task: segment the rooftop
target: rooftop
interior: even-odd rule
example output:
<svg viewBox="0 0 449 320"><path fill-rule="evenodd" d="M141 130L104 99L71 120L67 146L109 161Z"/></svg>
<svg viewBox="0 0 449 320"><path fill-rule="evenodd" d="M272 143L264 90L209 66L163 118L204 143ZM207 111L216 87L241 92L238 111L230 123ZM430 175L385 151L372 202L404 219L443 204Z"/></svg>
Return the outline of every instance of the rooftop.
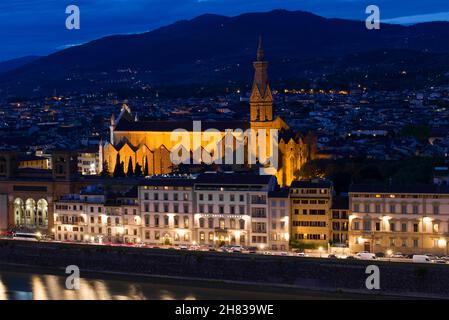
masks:
<svg viewBox="0 0 449 320"><path fill-rule="evenodd" d="M354 184L349 187L349 192L356 193L398 193L421 194L449 194L449 186L429 184L423 184L403 185L395 184L391 185L385 184Z"/></svg>
<svg viewBox="0 0 449 320"><path fill-rule="evenodd" d="M330 180L322 179L312 179L308 180L305 180L293 181L291 185L291 188L328 188L332 187L332 183Z"/></svg>

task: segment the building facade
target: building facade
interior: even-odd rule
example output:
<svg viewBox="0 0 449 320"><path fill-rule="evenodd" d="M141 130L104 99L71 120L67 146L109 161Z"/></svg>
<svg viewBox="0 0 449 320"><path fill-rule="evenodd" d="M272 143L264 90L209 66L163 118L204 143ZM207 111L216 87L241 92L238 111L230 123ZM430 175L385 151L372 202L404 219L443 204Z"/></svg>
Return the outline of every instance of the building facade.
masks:
<svg viewBox="0 0 449 320"><path fill-rule="evenodd" d="M267 173L276 176L280 185L290 185L295 178L295 174L306 162L315 157L316 151L316 137L310 133L305 135L292 131L286 123L279 117L273 117L273 97L268 81L268 64L265 60L264 50L260 41L256 60L253 65L255 70L250 102L250 121L213 121L202 121L199 133L194 127L192 121L140 121L133 115L129 106L124 105L118 117L112 116L110 128L110 140L101 146L100 164L107 163L111 174L118 163L122 165L126 174L130 161L134 169L139 165L146 174L167 174L173 171L176 166L171 161L170 152L179 146L179 141L171 139L173 130L183 130L188 136L188 144L183 142L182 147L183 152L196 154L199 150L205 150L213 137L218 149L222 148L230 138L232 146L241 142L234 136L228 130L245 132L249 129L266 129L267 145L265 151L266 155L260 155L259 151L247 150L248 140L244 139L246 153L244 163L248 165L254 165L248 158L248 154L253 154L259 159L275 154L271 148L270 128L278 130L277 148L278 148L277 166L271 166ZM205 132L210 129L216 129L215 133ZM237 164L236 156L233 162ZM201 140L196 144L195 139ZM202 134L204 138L197 137Z"/></svg>
<svg viewBox="0 0 449 320"><path fill-rule="evenodd" d="M278 250L285 251L289 249L290 233L290 209L289 192L289 188L283 188L269 192L269 203L270 221L269 225L270 229L270 250Z"/></svg>
<svg viewBox="0 0 449 320"><path fill-rule="evenodd" d="M330 226L331 230L331 234L330 239L333 246L342 247L349 247L349 219L350 213L349 200L349 196L339 196L334 198L331 209L331 224Z"/></svg>
<svg viewBox="0 0 449 320"><path fill-rule="evenodd" d="M53 230L56 240L65 241L78 241L102 243L142 243L150 245L202 245L216 247L224 245L237 245L274 250L288 250L289 209L288 200L288 190L276 191L277 182L274 176L226 173L206 173L198 176L181 176L155 177L144 179L134 188L122 194L112 194L99 187L90 187L76 194L63 197L55 203L55 226Z"/></svg>
<svg viewBox="0 0 449 320"><path fill-rule="evenodd" d="M294 241L305 246L305 248L313 248L322 247L322 249L327 249L330 243L331 227L331 212L333 193L333 187L331 181L320 179L294 181L290 189L291 232L291 236Z"/></svg>
<svg viewBox="0 0 449 320"><path fill-rule="evenodd" d="M404 186L398 185L352 185L349 192L350 205L352 212L349 219L349 244L352 252L366 251L375 253L398 252L410 254L428 253L442 255L448 254L447 242L449 234L449 190L448 186L426 185Z"/></svg>

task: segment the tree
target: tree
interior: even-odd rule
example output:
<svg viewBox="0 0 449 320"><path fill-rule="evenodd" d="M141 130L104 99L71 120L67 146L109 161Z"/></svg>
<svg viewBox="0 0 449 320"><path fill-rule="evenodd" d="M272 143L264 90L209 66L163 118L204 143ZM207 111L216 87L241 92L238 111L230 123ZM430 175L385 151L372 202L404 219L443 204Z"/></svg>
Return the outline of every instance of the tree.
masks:
<svg viewBox="0 0 449 320"><path fill-rule="evenodd" d="M130 157L128 162L127 175L129 177L134 176L134 172L133 168L132 157Z"/></svg>
<svg viewBox="0 0 449 320"><path fill-rule="evenodd" d="M141 176L142 174L142 166L138 163L136 163L135 171L134 175L135 173L135 176Z"/></svg>
<svg viewBox="0 0 449 320"><path fill-rule="evenodd" d="M148 176L149 174L149 170L148 159L146 155L145 159L144 174L144 176Z"/></svg>
<svg viewBox="0 0 449 320"><path fill-rule="evenodd" d="M121 162L120 158L120 154L118 153L116 158L116 162L113 174L114 177L123 177L124 175L124 167L123 162Z"/></svg>
<svg viewBox="0 0 449 320"><path fill-rule="evenodd" d="M108 176L110 175L108 162L106 161L103 162L103 167L101 172L100 175L104 177Z"/></svg>

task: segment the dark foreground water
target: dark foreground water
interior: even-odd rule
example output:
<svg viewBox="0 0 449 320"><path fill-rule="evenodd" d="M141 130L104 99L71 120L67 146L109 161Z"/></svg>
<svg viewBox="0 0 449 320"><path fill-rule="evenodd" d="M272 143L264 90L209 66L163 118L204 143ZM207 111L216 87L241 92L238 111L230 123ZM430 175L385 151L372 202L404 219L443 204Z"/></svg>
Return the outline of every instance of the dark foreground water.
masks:
<svg viewBox="0 0 449 320"><path fill-rule="evenodd" d="M179 300L196 299L200 300L209 299L227 300L232 299L352 299L375 298L356 294L326 293L307 291L290 290L271 288L224 284L201 284L189 281L175 280L169 280L129 278L116 278L92 276L85 277L81 276L79 290L67 290L65 284L66 278L61 270L61 274L53 274L23 271L2 270L0 272L0 300L105 300L142 299L157 300L174 299Z"/></svg>

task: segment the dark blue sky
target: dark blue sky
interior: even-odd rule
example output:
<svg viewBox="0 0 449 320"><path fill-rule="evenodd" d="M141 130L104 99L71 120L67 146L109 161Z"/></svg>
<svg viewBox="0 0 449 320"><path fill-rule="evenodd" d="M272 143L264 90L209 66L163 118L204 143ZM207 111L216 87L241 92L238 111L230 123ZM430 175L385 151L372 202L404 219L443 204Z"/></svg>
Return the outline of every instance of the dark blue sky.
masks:
<svg viewBox="0 0 449 320"><path fill-rule="evenodd" d="M323 16L355 19L360 20L365 19L365 7L370 4L377 4L381 10L381 19L397 23L411 23L438 20L449 20L449 0L276 0L69 0L0 0L0 61L27 55L44 55L69 46L78 44L110 34L144 32L181 19L188 19L204 13L214 13L226 15L237 15L243 12L266 11L277 8L310 11ZM81 12L81 30L65 30L65 7L71 4L79 5Z"/></svg>

